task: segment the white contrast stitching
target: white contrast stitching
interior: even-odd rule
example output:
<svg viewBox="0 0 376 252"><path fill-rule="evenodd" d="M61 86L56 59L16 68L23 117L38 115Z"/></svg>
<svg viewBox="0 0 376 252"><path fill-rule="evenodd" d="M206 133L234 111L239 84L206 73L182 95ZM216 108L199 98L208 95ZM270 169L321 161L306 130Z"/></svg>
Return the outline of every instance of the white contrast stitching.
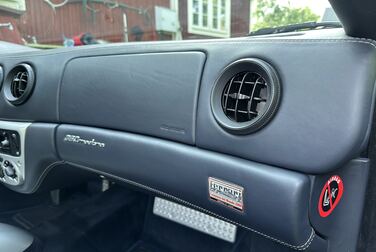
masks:
<svg viewBox="0 0 376 252"><path fill-rule="evenodd" d="M50 170L55 167L59 165L61 165L65 163L64 161L56 161L47 166L39 177L37 181L34 185L31 190L32 193L36 192L36 191L43 181L43 180Z"/></svg>
<svg viewBox="0 0 376 252"><path fill-rule="evenodd" d="M210 45L214 43L229 45L232 44L261 44L259 43L266 44L292 44L305 42L308 43L320 43L324 44L339 43L351 43L368 44L375 48L376 48L376 41L371 39L359 38L352 38L338 39L334 38L328 39L280 39L271 38L269 39L263 38L252 38L254 39L247 38L243 38L238 40L216 40L206 41L208 40L202 41L198 40L192 41L183 41L189 44L201 44ZM161 46L176 44L177 43L169 43L168 42L157 44ZM148 43L148 44L152 45L152 42ZM132 46L137 46L135 45L129 45Z"/></svg>
<svg viewBox="0 0 376 252"><path fill-rule="evenodd" d="M300 245L292 245L288 243L275 238L256 230L222 216L205 209L187 201L181 199L177 197L159 190L139 183L131 180L127 179L105 172L101 171L82 165L70 162L65 161L65 163L87 170L120 180L134 186L140 187L147 190L169 198L187 205L191 207L195 208L201 211L217 217L226 221L242 227L273 241L293 249L302 251L308 248L312 242L315 236L315 231L311 227L311 233L308 239L304 244Z"/></svg>
<svg viewBox="0 0 376 252"><path fill-rule="evenodd" d="M94 47L90 46L80 48L67 51L60 51L56 52L50 51L46 52L34 51L30 51L30 56L43 56L63 54L69 54L75 52L86 52L93 49L102 50L96 55L90 55L93 56L99 56L119 54L119 51L110 53L104 51L107 50L121 47L126 48L137 48L141 47L142 51L140 52L129 52L126 54L151 53L163 53L167 51L144 51L147 46L153 47L160 46L180 45L185 44L189 45L198 44L202 45L221 44L229 45L234 44L273 44L279 44L310 43L320 43L324 44L337 43L349 43L368 44L375 48L376 48L376 41L371 39L361 38L343 38L313 39L300 39L296 38L292 39L268 38L252 38L244 37L235 39L219 40L214 39L210 40L188 40L176 42L139 42L132 44L113 44L110 46L106 45ZM18 58L22 55L14 55L10 54L3 54L4 58ZM179 52L179 49L169 50L170 52ZM88 57L88 55L78 55L77 58L84 57ZM201 49L191 49L198 51ZM25 57L24 53L21 57ZM185 50L189 50L187 47ZM124 54L121 51L120 54ZM76 58L73 55L72 58Z"/></svg>
<svg viewBox="0 0 376 252"><path fill-rule="evenodd" d="M324 44L339 43L350 43L367 44L376 49L376 41L371 39L359 38L346 38L342 39L338 38L320 39L290 39L268 38L242 38L235 40L231 39L227 40L193 41L186 41L178 43L174 42L164 42L160 43L156 42L151 42L123 45L125 44L119 44L112 47L103 46L98 48L99 50L103 50L103 52L99 52L106 54L106 50L119 47L136 48L140 46L148 47L149 45L153 47L157 45L163 48L167 46L183 44L190 45L208 45L213 44L236 45L268 44L286 44L309 43L320 43ZM153 188L112 174L69 162L65 162L77 167L105 175L109 177L112 177L132 185L137 186L182 203L212 215L249 230L273 241L293 249L302 251L308 248L312 242L315 236L315 232L311 228L311 233L307 241L301 245L292 245L288 243L241 224L231 220L184 200L177 197ZM73 52L71 51L62 51L64 52L50 53L38 53L32 52L31 54L35 56L45 56L53 54L68 54ZM88 47L75 51L78 52L85 52L94 48ZM50 165L48 171L55 166L62 163L58 162ZM20 56L12 56L4 55L6 57L13 58L17 58ZM157 52L145 52L145 48L143 48L144 52L142 53L159 53ZM85 57L88 55L81 55L78 57ZM130 54L141 53L136 51ZM191 49L195 51L200 49ZM107 53L107 55L111 55L111 53Z"/></svg>

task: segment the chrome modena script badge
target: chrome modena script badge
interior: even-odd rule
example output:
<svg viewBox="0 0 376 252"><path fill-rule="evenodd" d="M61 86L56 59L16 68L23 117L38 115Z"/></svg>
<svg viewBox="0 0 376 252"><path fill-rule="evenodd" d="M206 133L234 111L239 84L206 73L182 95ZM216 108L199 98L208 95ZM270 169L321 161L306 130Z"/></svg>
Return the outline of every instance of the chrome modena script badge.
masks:
<svg viewBox="0 0 376 252"><path fill-rule="evenodd" d="M66 142L70 142L79 144L83 144L85 145L99 147L103 148L105 147L105 143L99 142L94 139L89 140L83 139L79 136L75 135L71 135L67 134L64 138L65 143Z"/></svg>
<svg viewBox="0 0 376 252"><path fill-rule="evenodd" d="M215 178L209 177L208 181L209 183L209 195L211 199L224 204L231 207L241 211L243 211L243 191L244 191L243 187L227 182L220 180Z"/></svg>

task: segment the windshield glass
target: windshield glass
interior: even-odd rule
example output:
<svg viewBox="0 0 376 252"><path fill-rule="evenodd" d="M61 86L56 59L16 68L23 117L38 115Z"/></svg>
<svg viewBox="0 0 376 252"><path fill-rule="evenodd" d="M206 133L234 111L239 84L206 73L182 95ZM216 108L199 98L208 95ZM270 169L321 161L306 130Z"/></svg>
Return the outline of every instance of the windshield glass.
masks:
<svg viewBox="0 0 376 252"><path fill-rule="evenodd" d="M247 36L250 32L264 28L307 22L338 21L327 0L0 0L0 41L4 41L44 49L79 46L92 44L125 42L193 39L224 38Z"/></svg>

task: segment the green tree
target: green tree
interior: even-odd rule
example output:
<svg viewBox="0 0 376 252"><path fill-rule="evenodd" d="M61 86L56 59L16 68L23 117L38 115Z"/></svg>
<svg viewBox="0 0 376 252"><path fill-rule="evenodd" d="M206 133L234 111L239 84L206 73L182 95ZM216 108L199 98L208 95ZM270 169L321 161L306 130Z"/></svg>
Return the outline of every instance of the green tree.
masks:
<svg viewBox="0 0 376 252"><path fill-rule="evenodd" d="M302 8L294 8L290 6L282 6L276 3L276 0L256 0L257 4L255 12L253 16L258 21L252 26L252 30L257 30L263 28L280 26L299 23L317 21L319 16L312 12L308 7Z"/></svg>

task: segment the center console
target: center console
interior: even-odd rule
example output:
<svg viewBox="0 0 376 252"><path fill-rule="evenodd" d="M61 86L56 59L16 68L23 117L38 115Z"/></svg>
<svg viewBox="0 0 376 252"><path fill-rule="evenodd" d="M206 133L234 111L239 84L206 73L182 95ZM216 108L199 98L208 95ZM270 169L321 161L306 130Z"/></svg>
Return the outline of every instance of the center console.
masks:
<svg viewBox="0 0 376 252"><path fill-rule="evenodd" d="M32 123L9 122L5 121L0 121L0 181L10 185L19 185L23 183L25 178L25 159L24 155L25 137L26 130Z"/></svg>

